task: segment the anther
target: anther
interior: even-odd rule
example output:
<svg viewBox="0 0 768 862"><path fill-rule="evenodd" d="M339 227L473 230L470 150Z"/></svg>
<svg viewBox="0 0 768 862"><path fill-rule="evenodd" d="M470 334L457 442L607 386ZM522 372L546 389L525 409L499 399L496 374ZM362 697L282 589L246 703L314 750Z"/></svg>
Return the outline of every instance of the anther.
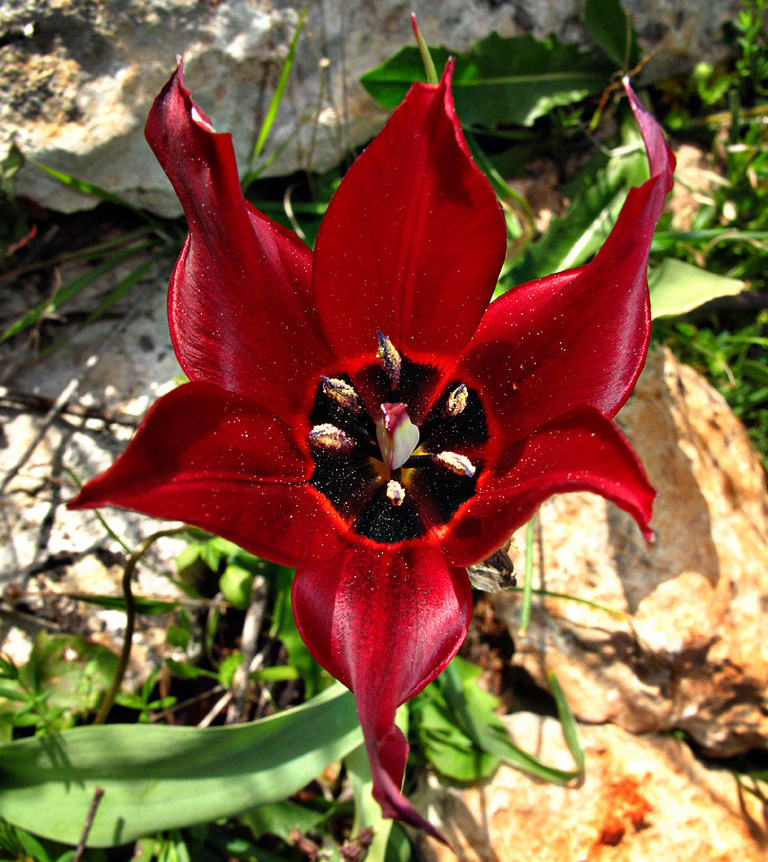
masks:
<svg viewBox="0 0 768 862"><path fill-rule="evenodd" d="M392 479L387 483L386 494L387 497L394 506L400 506L404 502L406 493L404 488L397 480Z"/></svg>
<svg viewBox="0 0 768 862"><path fill-rule="evenodd" d="M393 390L397 389L400 381L401 365L402 361L399 353L390 339L379 330L377 330L378 343L377 356L383 367L390 381Z"/></svg>
<svg viewBox="0 0 768 862"><path fill-rule="evenodd" d="M463 475L469 477L475 476L476 468L466 456L450 451L444 451L432 456L437 463L458 475Z"/></svg>
<svg viewBox="0 0 768 862"><path fill-rule="evenodd" d="M322 376L322 387L325 394L333 399L344 408L354 411L358 410L358 397L354 388L348 383L342 379L336 378L331 378Z"/></svg>
<svg viewBox="0 0 768 862"><path fill-rule="evenodd" d="M320 449L339 452L348 452L353 446L353 440L344 431L329 423L323 423L313 427L309 434L309 438L310 444Z"/></svg>
<svg viewBox="0 0 768 862"><path fill-rule="evenodd" d="M468 399L468 392L467 387L463 384L461 384L450 392L448 396L445 408L446 415L451 416L456 416L463 412L467 405Z"/></svg>

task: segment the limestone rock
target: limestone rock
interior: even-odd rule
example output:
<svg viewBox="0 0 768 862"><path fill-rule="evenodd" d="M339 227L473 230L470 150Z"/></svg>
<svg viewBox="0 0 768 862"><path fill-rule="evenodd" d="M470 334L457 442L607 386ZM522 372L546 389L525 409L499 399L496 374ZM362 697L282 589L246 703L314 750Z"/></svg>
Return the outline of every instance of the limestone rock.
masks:
<svg viewBox="0 0 768 862"><path fill-rule="evenodd" d="M144 412L157 397L172 386L180 370L169 340L165 298L166 272L136 287L130 312L115 320L104 320L84 328L56 353L17 372L0 391L0 480L5 486L0 505L0 651L11 654L17 663L24 662L34 636L40 629L84 633L115 648L122 642L123 612L101 610L66 597L72 593L119 595L124 553L109 536L94 512L68 512L64 505L77 491L68 468L82 483L110 465L125 446ZM135 594L176 600L181 594L166 574L175 574L174 558L186 542L170 537L157 543L146 557L152 567L139 566ZM173 525L136 514L112 508L104 513L110 528L132 548L156 530ZM161 649L164 632L157 619L142 618L132 657L134 669L146 672L158 662L146 660L146 650ZM45 410L75 381L65 413L46 427ZM17 395L22 392L38 399L38 409L31 411ZM37 444L26 459L21 458L33 442Z"/></svg>
<svg viewBox="0 0 768 862"><path fill-rule="evenodd" d="M183 55L189 87L218 130L232 131L241 171L245 172L302 7L296 0L231 0L206 3L190 0L8 0L0 8L0 160L12 140L31 158L102 187L134 203L165 214L178 214L178 203L143 138L143 127L151 102L172 71L176 54ZM320 0L311 4L286 94L264 154L265 160L285 148L264 175L287 174L302 168L326 169L339 162L350 149L372 138L385 117L359 84L359 76L411 41L410 1ZM480 0L425 0L414 5L427 40L459 51L495 30L505 37L529 31L541 39L553 32L564 41L590 43L580 23L584 0L545 0L539 2ZM716 0L704 7L696 0L625 0L646 51L653 53L645 72L656 76L688 69L700 58L717 59L723 52L721 25L734 16L740 0ZM49 208L70 211L94 206L95 200L67 189L29 165L18 176L16 190Z"/></svg>
<svg viewBox="0 0 768 862"><path fill-rule="evenodd" d="M760 862L766 858L768 839L761 802L740 789L735 777L727 771L707 768L697 761L686 744L674 738L655 735L636 737L612 725L579 727L579 737L586 754L586 775L579 786L564 787L547 783L502 765L488 783L465 790L442 788L433 777L416 795L414 802L452 843L458 855L431 839L421 838L421 849L426 862L521 862L646 862L653 859L668 862ZM505 719L513 738L524 750L535 751L543 761L565 768L572 768L557 720L519 712Z"/></svg>
<svg viewBox="0 0 768 862"><path fill-rule="evenodd" d="M541 508L534 578L537 587L597 603L618 613L563 599L535 598L531 625L526 636L518 634L519 596L506 594L495 598L497 612L509 622L516 645L516 660L546 688L546 672L554 670L578 719L587 722L613 722L636 734L681 729L712 754L730 755L768 744L768 494L763 471L744 430L723 399L693 370L678 363L667 350L652 352L634 395L617 417L637 451L657 492L652 523L658 542L649 548L630 517L595 495L568 495L553 499Z"/></svg>

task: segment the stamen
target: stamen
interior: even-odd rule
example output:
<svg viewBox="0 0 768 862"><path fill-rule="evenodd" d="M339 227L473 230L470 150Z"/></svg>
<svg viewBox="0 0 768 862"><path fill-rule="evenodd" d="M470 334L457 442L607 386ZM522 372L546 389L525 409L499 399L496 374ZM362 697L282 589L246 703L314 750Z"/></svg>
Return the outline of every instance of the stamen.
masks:
<svg viewBox="0 0 768 862"><path fill-rule="evenodd" d="M445 413L449 416L456 416L462 413L467 406L468 398L468 392L467 388L464 384L460 384L457 388L450 392L445 407Z"/></svg>
<svg viewBox="0 0 768 862"><path fill-rule="evenodd" d="M399 385L401 369L401 358L399 353L390 339L379 330L377 330L378 343L377 356L390 380L393 390L397 389Z"/></svg>
<svg viewBox="0 0 768 862"><path fill-rule="evenodd" d="M344 431L329 423L323 423L313 427L309 434L309 440L310 444L320 449L341 452L349 451L354 445L353 440Z"/></svg>
<svg viewBox="0 0 768 862"><path fill-rule="evenodd" d="M393 479L390 479L387 485L386 492L386 496L394 506L400 506L404 502L406 493L404 488L400 483Z"/></svg>
<svg viewBox="0 0 768 862"><path fill-rule="evenodd" d="M473 477L477 469L466 456L450 451L443 451L433 456L435 461L458 475L464 475L468 477Z"/></svg>
<svg viewBox="0 0 768 862"><path fill-rule="evenodd" d="M331 378L323 376L322 379L323 383L322 387L325 394L332 398L344 408L354 411L358 411L358 397L354 388L348 383L342 379L336 378Z"/></svg>

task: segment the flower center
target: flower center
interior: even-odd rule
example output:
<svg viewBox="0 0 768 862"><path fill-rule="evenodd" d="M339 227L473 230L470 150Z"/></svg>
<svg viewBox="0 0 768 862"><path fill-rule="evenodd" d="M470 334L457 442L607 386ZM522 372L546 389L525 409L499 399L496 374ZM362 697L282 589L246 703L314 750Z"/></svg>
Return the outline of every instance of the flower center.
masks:
<svg viewBox="0 0 768 862"><path fill-rule="evenodd" d="M423 535L448 523L461 506L473 496L484 465L483 452L489 437L485 415L478 393L458 380L450 383L433 399L438 371L429 365L417 364L399 353L388 337L378 332L378 347L369 364L358 372L357 380L365 381L366 404L374 404L367 410L348 375L342 373L319 380L309 421L311 429L308 438L314 469L310 481L355 533L388 545Z"/></svg>

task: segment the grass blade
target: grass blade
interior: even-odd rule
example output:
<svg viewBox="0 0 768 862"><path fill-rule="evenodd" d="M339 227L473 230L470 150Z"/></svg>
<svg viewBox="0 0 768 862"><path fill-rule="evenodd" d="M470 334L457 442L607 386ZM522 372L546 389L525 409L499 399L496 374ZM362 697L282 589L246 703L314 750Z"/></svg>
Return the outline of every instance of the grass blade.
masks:
<svg viewBox="0 0 768 862"><path fill-rule="evenodd" d="M301 12L295 33L289 47L289 51L282 69L277 85L258 135L251 162L252 169L260 154L271 129L280 106L294 60L299 37L302 30L308 9L308 5L305 5Z"/></svg>
<svg viewBox="0 0 768 862"><path fill-rule="evenodd" d="M52 312L94 281L115 268L124 261L141 251L145 250L149 245L140 246L121 250L116 252L81 276L75 279L51 297L39 303L3 332L0 336L0 344L33 325L43 316Z"/></svg>

